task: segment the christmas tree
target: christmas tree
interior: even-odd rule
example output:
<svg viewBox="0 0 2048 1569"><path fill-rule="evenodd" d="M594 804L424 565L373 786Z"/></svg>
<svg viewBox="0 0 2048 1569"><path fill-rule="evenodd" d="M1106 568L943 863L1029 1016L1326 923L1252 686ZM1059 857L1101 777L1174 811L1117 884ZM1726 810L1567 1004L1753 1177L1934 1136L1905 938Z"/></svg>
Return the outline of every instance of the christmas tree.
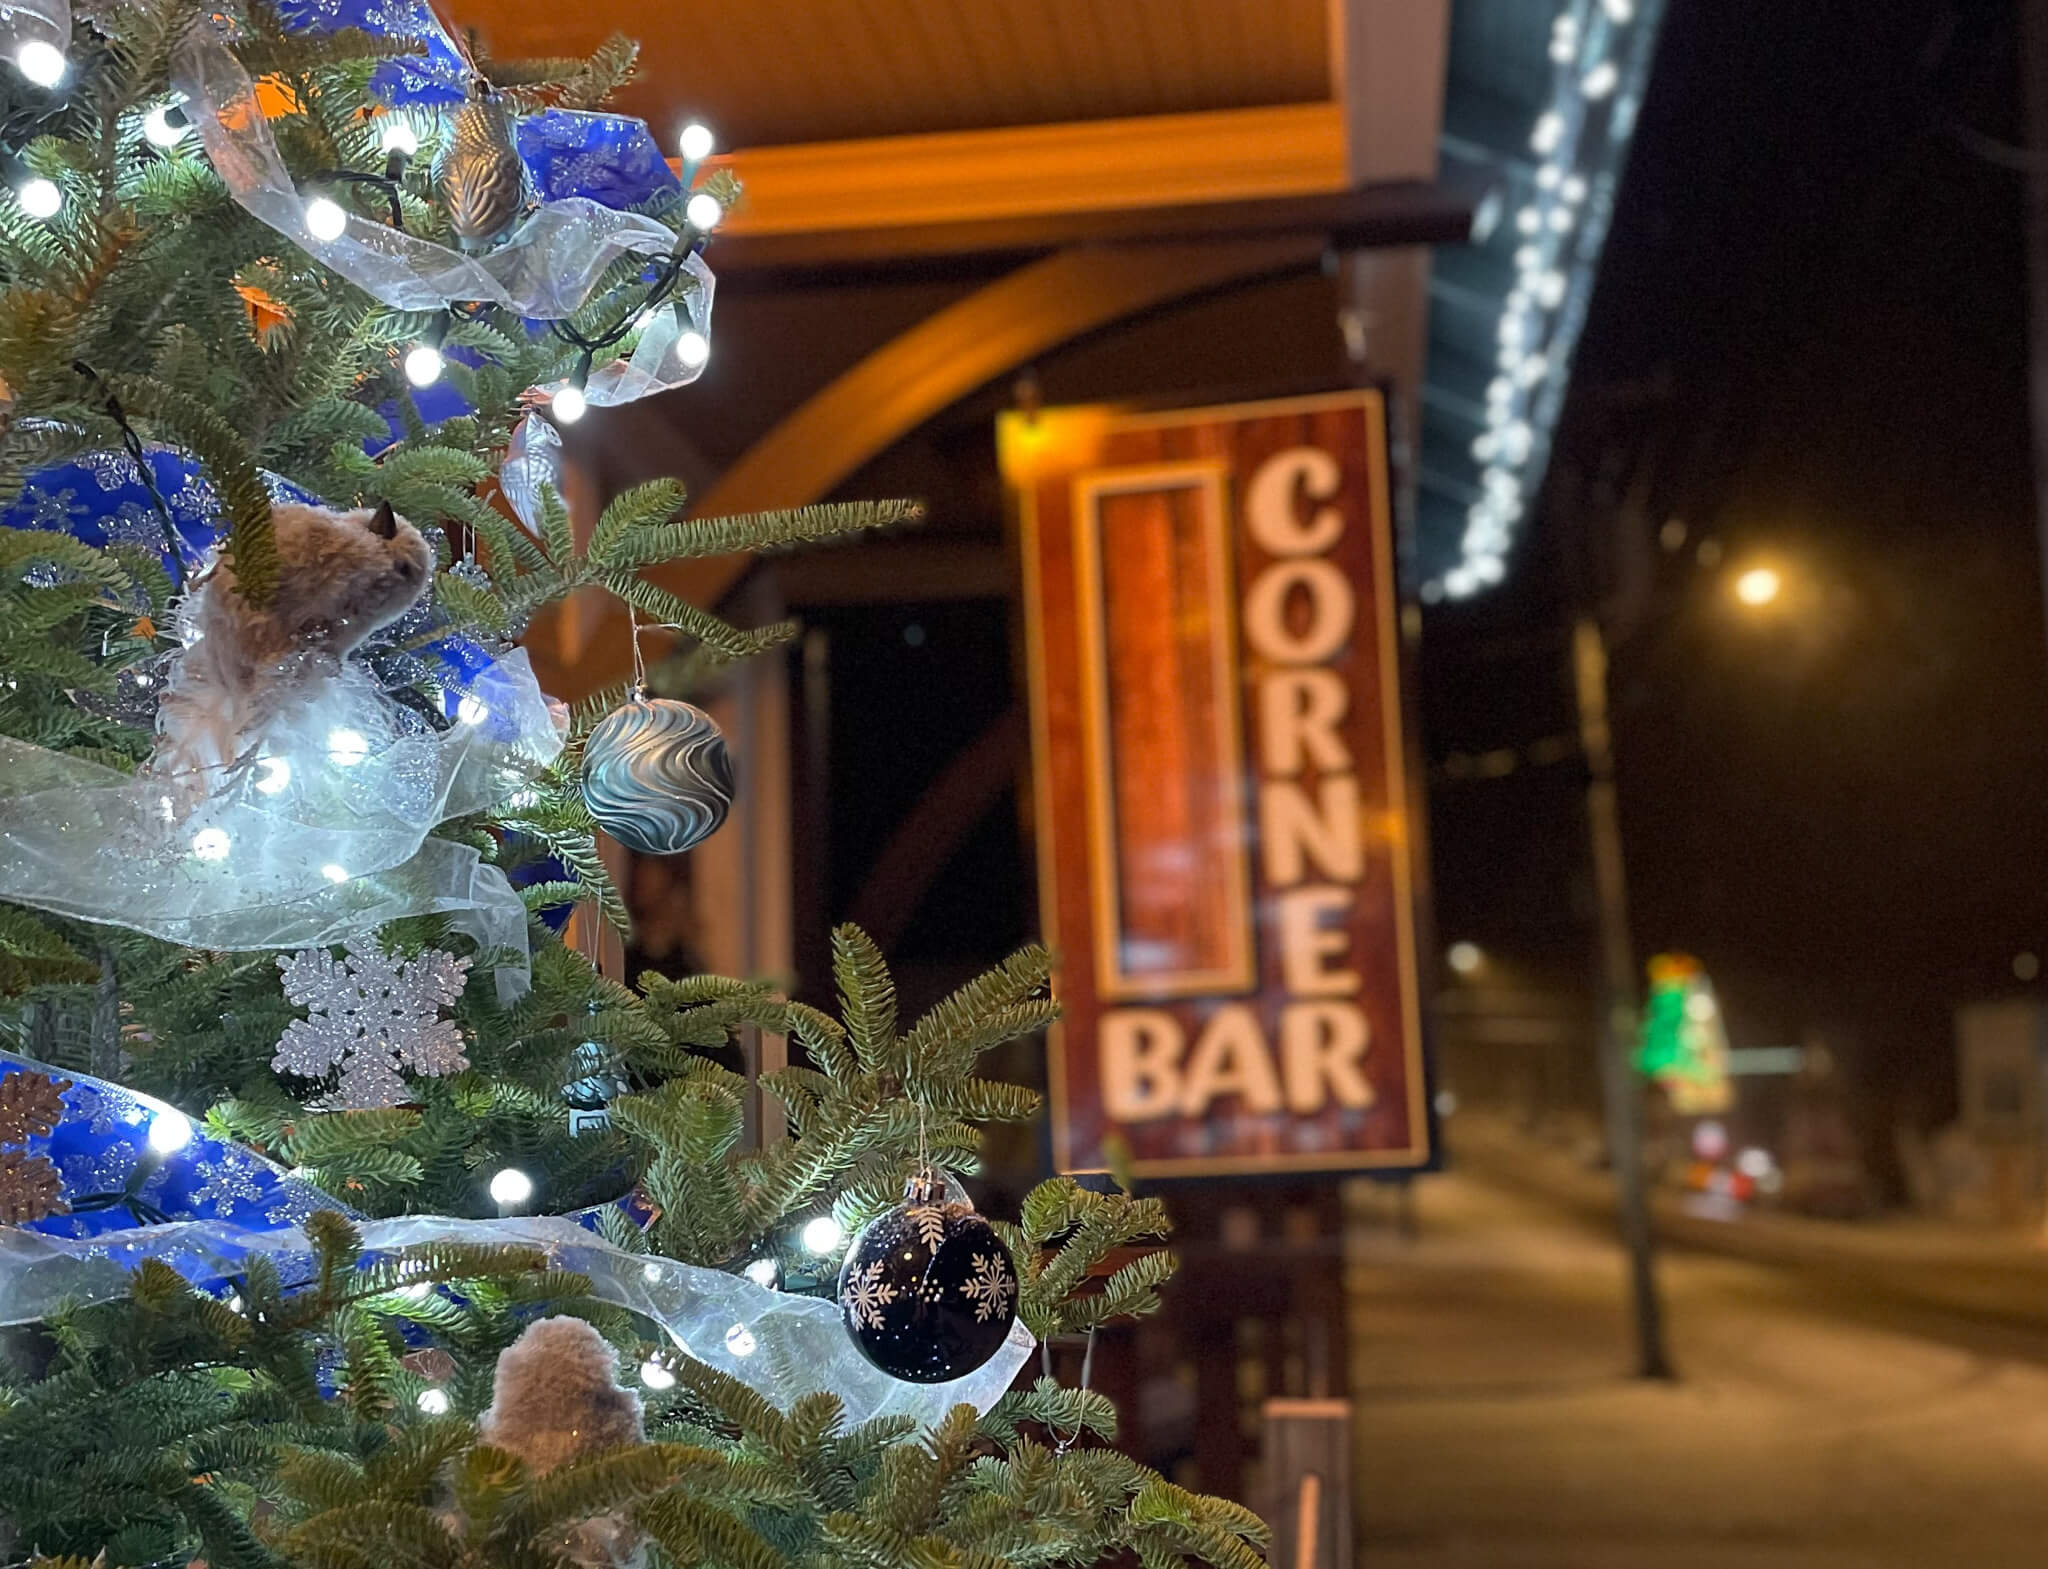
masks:
<svg viewBox="0 0 2048 1569"><path fill-rule="evenodd" d="M33 0L2 6L0 262L0 1204L0 1550L8 1561L338 1569L375 1564L1084 1565L1121 1555L1252 1569L1260 1526L1243 1508L1179 1489L1112 1449L1114 1410L1086 1387L1008 1386L1038 1346L1150 1308L1172 1267L1158 1203L1053 1180L992 1226L964 1200L981 1124L1034 1115L1031 1093L975 1074L984 1052L1050 1022L1047 955L1028 949L902 1028L883 956L854 928L834 935L837 1018L748 979L608 978L558 934L571 904L626 922L595 835L672 853L716 828L732 785L722 740L700 711L636 688L563 709L539 692L516 641L536 612L576 590L610 593L706 666L772 649L791 627L737 628L661 589L646 569L687 556L771 549L909 520L910 505L856 504L695 521L670 481L627 490L579 529L558 494L561 424L692 379L710 351L710 240L741 189L691 133L679 177L641 123L599 110L635 59L625 39L584 60L502 60L442 28L424 1ZM748 1028L787 1035L793 1065L764 1079L778 1124L751 1142L731 1045Z"/></svg>

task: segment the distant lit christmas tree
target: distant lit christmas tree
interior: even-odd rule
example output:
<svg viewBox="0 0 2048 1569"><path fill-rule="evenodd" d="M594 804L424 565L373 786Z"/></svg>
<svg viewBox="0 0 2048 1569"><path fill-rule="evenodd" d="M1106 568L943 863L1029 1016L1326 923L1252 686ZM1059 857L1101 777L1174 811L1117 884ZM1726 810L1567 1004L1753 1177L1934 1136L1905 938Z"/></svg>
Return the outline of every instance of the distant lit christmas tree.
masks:
<svg viewBox="0 0 2048 1569"><path fill-rule="evenodd" d="M1714 990L1699 961L1687 955L1665 954L1651 960L1648 967L1649 989L1643 1014L1641 1045L1637 1054L1638 1069L1665 1090L1672 1109L1681 1116L1708 1116L1725 1112L1732 1104L1726 1031Z"/></svg>

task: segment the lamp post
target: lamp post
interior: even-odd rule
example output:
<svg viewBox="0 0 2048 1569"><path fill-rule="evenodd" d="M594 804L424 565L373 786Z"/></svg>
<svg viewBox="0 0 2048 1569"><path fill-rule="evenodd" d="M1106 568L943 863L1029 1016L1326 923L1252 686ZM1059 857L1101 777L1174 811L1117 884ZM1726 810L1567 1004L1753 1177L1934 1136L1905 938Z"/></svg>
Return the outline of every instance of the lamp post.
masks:
<svg viewBox="0 0 2048 1569"><path fill-rule="evenodd" d="M1587 817L1600 950L1601 998L1598 1045L1607 1139L1616 1186L1619 1223L1628 1256L1639 1376L1667 1380L1676 1376L1665 1340L1644 1158L1645 1107L1643 1087L1631 1061L1638 1028L1636 965L1628 919L1626 864L1619 822L1610 709L1608 640L1596 614L1580 615L1573 628L1574 686L1581 745L1587 772ZM1748 613L1780 606L1788 584L1779 567L1757 563L1733 573L1726 581L1733 600Z"/></svg>
<svg viewBox="0 0 2048 1569"><path fill-rule="evenodd" d="M1665 1343L1643 1154L1645 1110L1642 1089L1630 1062L1637 1021L1635 962L1628 922L1625 862L1619 824L1609 706L1608 653L1604 634L1596 617L1585 614L1574 625L1572 651L1580 738L1587 771L1587 812L1601 963L1602 992L1598 1044L1606 1129L1623 1242L1628 1255L1639 1376L1666 1380L1676 1377Z"/></svg>

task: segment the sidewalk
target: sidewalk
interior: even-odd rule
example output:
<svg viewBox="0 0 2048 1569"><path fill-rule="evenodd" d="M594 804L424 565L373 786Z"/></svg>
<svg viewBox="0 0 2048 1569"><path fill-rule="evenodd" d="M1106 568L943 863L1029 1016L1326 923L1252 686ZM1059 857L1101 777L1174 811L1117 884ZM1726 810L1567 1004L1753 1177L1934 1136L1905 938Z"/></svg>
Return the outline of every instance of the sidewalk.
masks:
<svg viewBox="0 0 2048 1569"><path fill-rule="evenodd" d="M1671 1386L1630 1380L1621 1259L1606 1230L1531 1182L1500 1183L1476 1161L1419 1184L1420 1239L1407 1243L1388 1225L1384 1199L1361 1189L1348 1230L1346 1270L1360 1454L1360 1569L1934 1569L2041 1569L2048 1547L2048 1334L1971 1321L1934 1340L1872 1292L1815 1290L1805 1272L1699 1252L1674 1252L1663 1265L1674 1355L1685 1381ZM1803 1226L1753 1232L1774 1249L1804 1236Z"/></svg>

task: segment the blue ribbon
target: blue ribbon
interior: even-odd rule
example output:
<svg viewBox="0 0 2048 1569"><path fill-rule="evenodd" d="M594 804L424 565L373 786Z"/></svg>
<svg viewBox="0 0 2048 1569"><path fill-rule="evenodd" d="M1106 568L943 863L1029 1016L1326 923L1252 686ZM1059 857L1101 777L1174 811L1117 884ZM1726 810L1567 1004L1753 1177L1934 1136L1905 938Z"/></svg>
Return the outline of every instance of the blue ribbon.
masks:
<svg viewBox="0 0 2048 1569"><path fill-rule="evenodd" d="M103 1240L128 1269L157 1257L202 1289L218 1289L231 1278L231 1267L259 1238L300 1226L316 1211L332 1210L359 1221L361 1212L255 1151L221 1137L163 1102L87 1074L66 1072L12 1053L0 1052L0 1084L23 1073L69 1084L61 1093L63 1116L47 1134L34 1134L0 1148L48 1163L60 1182L59 1194L69 1211L19 1223L23 1229L54 1238ZM654 1213L636 1190L619 1199L573 1211L563 1218L596 1233L604 1210L615 1208L643 1229ZM178 1222L217 1222L204 1255L191 1247Z"/></svg>

